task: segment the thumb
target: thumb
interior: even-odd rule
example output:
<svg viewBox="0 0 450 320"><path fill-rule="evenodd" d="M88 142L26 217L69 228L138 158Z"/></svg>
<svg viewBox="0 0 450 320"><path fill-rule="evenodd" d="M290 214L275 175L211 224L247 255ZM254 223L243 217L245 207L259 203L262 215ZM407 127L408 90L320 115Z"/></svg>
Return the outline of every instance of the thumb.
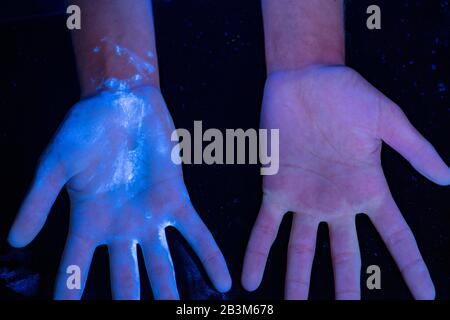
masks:
<svg viewBox="0 0 450 320"><path fill-rule="evenodd" d="M55 157L49 157L40 164L31 187L25 199L22 204L18 214L8 236L8 242L15 247L24 247L35 238L45 223L49 212L60 191L66 182L64 166L55 160Z"/></svg>
<svg viewBox="0 0 450 320"><path fill-rule="evenodd" d="M428 179L440 185L450 185L450 169L439 155L431 143L426 140L413 126L409 121L404 113L395 103L384 97L382 103L380 104L379 133L383 141L384 141L403 156L419 172Z"/></svg>

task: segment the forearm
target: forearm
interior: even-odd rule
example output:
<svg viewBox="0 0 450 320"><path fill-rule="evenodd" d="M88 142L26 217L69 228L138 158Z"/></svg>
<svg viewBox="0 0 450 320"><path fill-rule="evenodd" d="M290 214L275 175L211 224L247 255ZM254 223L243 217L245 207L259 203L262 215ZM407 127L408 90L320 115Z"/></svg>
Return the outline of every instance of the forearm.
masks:
<svg viewBox="0 0 450 320"><path fill-rule="evenodd" d="M267 74L277 71L298 69L313 64L345 64L345 56L343 0L262 0L265 39Z"/></svg>
<svg viewBox="0 0 450 320"><path fill-rule="evenodd" d="M135 0L131 1L115 0L76 0L71 2L81 7L81 30L72 30L72 37L77 63L81 89L83 97L94 94L103 88L105 81L115 79L130 86L139 85L151 85L159 88L159 80L151 0Z"/></svg>

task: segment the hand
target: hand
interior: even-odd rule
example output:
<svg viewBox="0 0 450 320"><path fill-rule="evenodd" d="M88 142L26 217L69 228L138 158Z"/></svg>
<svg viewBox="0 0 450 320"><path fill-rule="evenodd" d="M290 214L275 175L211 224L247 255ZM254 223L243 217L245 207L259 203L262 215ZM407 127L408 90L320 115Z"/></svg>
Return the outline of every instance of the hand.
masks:
<svg viewBox="0 0 450 320"><path fill-rule="evenodd" d="M52 204L62 188L66 185L71 201L70 229L56 284L55 299L81 299L95 247L105 244L109 247L112 293L114 299L139 299L140 292L136 246L141 245L155 299L178 299L178 295L173 266L165 234L165 227L172 226L177 228L190 243L202 262L214 285L220 291L227 291L232 284L225 261L212 236L193 208L183 181L182 169L171 161L171 146L170 138L174 126L159 90L151 87L144 87L130 91L104 92L81 102L74 107L42 158L33 183L9 235L9 242L16 247L22 247L28 244L42 228ZM66 270L69 265L78 265L81 271L81 290L69 290L66 284L68 276Z"/></svg>
<svg viewBox="0 0 450 320"><path fill-rule="evenodd" d="M386 243L414 297L418 299L433 299L435 295L433 284L412 233L392 198L381 167L380 154L383 140L400 153L422 174L437 184L446 185L450 184L450 170L430 144L410 124L400 108L374 88L353 70L342 66L313 66L302 70L273 73L267 81L264 98L261 127L280 129L280 169L277 175L263 177L263 202L248 244L242 276L243 286L248 290L255 290L260 284L271 245L276 237L279 225L285 212L295 212L289 243L285 293L286 299L307 299L310 277L315 248L317 227L321 221L328 222L337 299L360 299L360 256L355 225L355 214L366 212Z"/></svg>

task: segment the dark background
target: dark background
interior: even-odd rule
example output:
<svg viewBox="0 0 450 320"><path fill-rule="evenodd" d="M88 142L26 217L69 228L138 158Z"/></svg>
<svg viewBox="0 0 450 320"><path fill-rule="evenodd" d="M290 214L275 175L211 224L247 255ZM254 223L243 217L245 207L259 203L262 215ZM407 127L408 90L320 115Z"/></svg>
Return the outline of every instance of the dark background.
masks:
<svg viewBox="0 0 450 320"><path fill-rule="evenodd" d="M32 177L38 157L68 110L80 97L69 32L66 28L62 1L29 1L3 1L0 5L0 138L1 146L0 169L0 299L51 299L54 280L68 226L69 202L65 191L57 200L44 228L32 244L22 250L13 249L6 244L7 233ZM192 128L194 120L202 120L204 127L225 128L257 128L265 78L264 44L260 0L154 0L154 11L162 90L177 127ZM450 102L450 8L448 0L383 0L347 0L346 14L347 46L347 62L389 97L400 105L417 129L429 139L450 164L449 124ZM243 291L239 280L246 243L261 202L261 179L257 166L202 166L184 167L185 180L195 207L213 233L227 260L233 279L233 289L225 296L215 293L195 257L177 232L171 230L169 236L181 297L187 299L282 299L283 293L287 243L291 220L290 214L285 218L269 259L262 285L254 294ZM438 299L450 299L450 222L449 189L436 186L415 172L407 162L386 146L383 151L383 166L395 199L412 229L435 284ZM362 262L362 299L412 299L394 262L367 217L360 215L357 220ZM333 299L333 278L326 225L322 224L319 229L310 293L312 299ZM109 274L106 248L101 247L96 253L84 295L87 299L110 299ZM382 30L370 31L366 28L366 7L377 3L382 9ZM382 290L369 291L366 287L366 267L372 264L381 266ZM144 269L141 268L142 294L145 299L152 298Z"/></svg>

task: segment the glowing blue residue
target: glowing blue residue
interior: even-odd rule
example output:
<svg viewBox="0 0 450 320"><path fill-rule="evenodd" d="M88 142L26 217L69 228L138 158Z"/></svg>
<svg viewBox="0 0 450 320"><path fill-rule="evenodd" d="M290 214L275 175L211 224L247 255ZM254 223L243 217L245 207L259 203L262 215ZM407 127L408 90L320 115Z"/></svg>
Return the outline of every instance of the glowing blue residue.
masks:
<svg viewBox="0 0 450 320"><path fill-rule="evenodd" d="M120 80L116 78L111 78L106 80L99 86L96 88L99 90L103 88L114 91L123 91L128 90L130 86L128 80Z"/></svg>
<svg viewBox="0 0 450 320"><path fill-rule="evenodd" d="M126 57L128 64L132 65L136 69L136 74L129 79L121 80L114 78L107 79L103 79L101 84L97 86L97 89L123 90L127 90L129 87L139 85L143 80L148 79L149 75L155 72L156 68L150 63L143 58L140 57L135 53L128 49L117 44L113 44L115 54L119 57ZM101 46L96 46L92 51L97 54L101 51ZM112 44L106 37L101 39L101 43L105 43ZM149 51L146 58L154 58L154 54Z"/></svg>
<svg viewBox="0 0 450 320"><path fill-rule="evenodd" d="M22 270L20 269L16 271L5 268L0 268L0 278L6 282L5 286L10 289L17 293L21 294L25 296L32 296L36 294L39 286L40 279L39 274L28 272L30 271Z"/></svg>
<svg viewBox="0 0 450 320"><path fill-rule="evenodd" d="M169 253L168 249L169 250L166 237L165 229L170 226L174 226L175 224L174 222L170 221L166 221L159 226L158 236L161 244Z"/></svg>
<svg viewBox="0 0 450 320"><path fill-rule="evenodd" d="M171 268L170 268L173 276L175 279L175 272L172 259L168 245L165 231L166 227L173 226L175 225L175 223L171 221L166 221L159 225L158 230L158 236L161 246L165 249Z"/></svg>
<svg viewBox="0 0 450 320"><path fill-rule="evenodd" d="M144 217L146 220L150 220L152 217L152 215L149 210L146 210L144 213Z"/></svg>
<svg viewBox="0 0 450 320"><path fill-rule="evenodd" d="M142 80L142 76L139 74L134 75L131 79L133 80L131 81L138 81Z"/></svg>
<svg viewBox="0 0 450 320"><path fill-rule="evenodd" d="M132 243L132 251L131 249L132 253L131 254L134 261L137 261L138 260L137 253L137 248L138 242L137 240L133 240ZM137 264L136 267L137 268L138 268Z"/></svg>
<svg viewBox="0 0 450 320"><path fill-rule="evenodd" d="M441 94L442 93L447 91L447 88L445 84L443 83L439 83L438 86L438 90Z"/></svg>
<svg viewBox="0 0 450 320"><path fill-rule="evenodd" d="M128 131L132 131L135 139L123 141L116 158L114 159L112 175L109 182L101 186L97 192L100 193L111 191L120 188L124 188L129 192L137 193L142 189L138 186L146 184L144 179L138 179L139 174L146 170L143 167L146 147L143 130L143 122L149 108L148 104L140 97L128 91L118 91L111 95L113 108L117 113L115 120L118 126L122 127Z"/></svg>
<svg viewBox="0 0 450 320"><path fill-rule="evenodd" d="M122 48L118 45L116 45L115 48L116 55L121 56L122 54Z"/></svg>

